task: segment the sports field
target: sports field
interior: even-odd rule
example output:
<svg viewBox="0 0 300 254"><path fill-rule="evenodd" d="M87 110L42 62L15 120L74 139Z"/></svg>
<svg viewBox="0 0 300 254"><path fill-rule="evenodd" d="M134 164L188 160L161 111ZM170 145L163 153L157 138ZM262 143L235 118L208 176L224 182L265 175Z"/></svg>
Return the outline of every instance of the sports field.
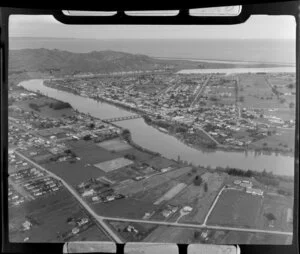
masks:
<svg viewBox="0 0 300 254"><path fill-rule="evenodd" d="M133 148L130 145L125 142L120 140L121 139L111 139L113 140L108 140L103 142L97 143L97 146L101 147L109 151L120 151L127 150Z"/></svg>
<svg viewBox="0 0 300 254"><path fill-rule="evenodd" d="M263 198L258 196L254 196L243 191L233 190L227 190L225 189L222 193L217 203L208 219L207 224L212 225L233 226L240 227L253 228L257 227L257 220L260 210L262 204Z"/></svg>
<svg viewBox="0 0 300 254"><path fill-rule="evenodd" d="M102 162L100 163L94 164L94 166L106 172L108 172L127 166L133 164L133 161L126 159L122 157L119 158L107 161Z"/></svg>

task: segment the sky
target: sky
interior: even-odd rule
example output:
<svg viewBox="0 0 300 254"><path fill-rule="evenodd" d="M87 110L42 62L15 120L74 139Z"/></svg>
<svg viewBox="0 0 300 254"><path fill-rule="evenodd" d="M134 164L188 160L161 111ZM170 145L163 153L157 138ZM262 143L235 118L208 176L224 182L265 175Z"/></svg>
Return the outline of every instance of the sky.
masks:
<svg viewBox="0 0 300 254"><path fill-rule="evenodd" d="M9 17L9 32L11 37L40 37L63 38L105 39L224 39L228 38L233 39L296 39L296 23L293 17L289 16L254 16L249 18L245 23L236 25L215 25L217 26L193 25L186 26L180 25L163 25L165 26L134 25L65 25L59 22L53 17L49 15L14 15Z"/></svg>

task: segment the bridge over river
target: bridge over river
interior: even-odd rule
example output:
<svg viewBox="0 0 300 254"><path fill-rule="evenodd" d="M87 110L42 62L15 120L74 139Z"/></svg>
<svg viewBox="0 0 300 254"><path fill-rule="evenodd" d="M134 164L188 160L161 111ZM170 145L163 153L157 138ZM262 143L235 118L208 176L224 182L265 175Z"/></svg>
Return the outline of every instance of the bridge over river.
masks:
<svg viewBox="0 0 300 254"><path fill-rule="evenodd" d="M142 116L140 115L129 115L131 116L118 117L107 119L103 119L104 121L109 122L116 122L128 120L142 118Z"/></svg>

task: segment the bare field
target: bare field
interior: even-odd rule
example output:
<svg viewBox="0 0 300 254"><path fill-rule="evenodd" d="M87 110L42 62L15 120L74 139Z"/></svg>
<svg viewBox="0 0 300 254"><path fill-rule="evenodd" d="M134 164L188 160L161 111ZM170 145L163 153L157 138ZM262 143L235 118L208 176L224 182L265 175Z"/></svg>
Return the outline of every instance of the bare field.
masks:
<svg viewBox="0 0 300 254"><path fill-rule="evenodd" d="M119 169L126 166L133 164L133 161L127 159L122 157L119 158L95 164L94 166L102 170L107 173L108 172Z"/></svg>

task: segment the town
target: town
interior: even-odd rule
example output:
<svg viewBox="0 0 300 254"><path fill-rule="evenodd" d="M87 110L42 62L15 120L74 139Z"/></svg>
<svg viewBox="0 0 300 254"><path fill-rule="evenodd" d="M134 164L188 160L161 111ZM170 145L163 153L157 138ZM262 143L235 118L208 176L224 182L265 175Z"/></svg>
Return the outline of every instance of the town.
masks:
<svg viewBox="0 0 300 254"><path fill-rule="evenodd" d="M290 242L292 238L293 179L289 177L281 177L265 172L257 172L226 168L210 169L200 166L190 165L180 160L168 159L157 153L143 148L134 142L129 131L107 120L95 118L89 114L79 112L66 103L51 98L39 93L27 91L20 86L10 89L9 124L9 183L10 229L12 241L66 241L72 239L107 241L158 241L163 231L165 237L159 241L174 242L184 242L223 243L231 240L256 243L280 241L269 236L275 234L283 244ZM283 128L294 128L292 121L272 123L264 112L236 107L234 98L225 97L229 105L217 106L209 97L210 89L205 89L208 82L218 82L224 78L222 75L209 75L186 77L171 77L158 74L154 77L145 74L142 84L153 78L153 83L161 84L164 92L146 91L132 91L126 86L136 84L134 77L105 78L101 82L101 95L97 94L98 84L94 86L87 82L99 82L98 79L89 78L82 83L83 79L68 80L44 81L46 85L73 92L96 99L102 99L131 108L136 115L142 114L146 122L162 131L171 132L179 138L208 145L214 142L220 146L237 145L238 136L228 141L228 137L238 133L238 128L251 129L264 133L264 129L258 129L258 122L261 117L266 125L275 129L277 134ZM235 91L235 81L227 79L226 97ZM208 96L206 107L198 107L203 96ZM59 228L47 231L46 237L41 231L46 227L52 228L59 223ZM253 134L248 137L252 143L258 135ZM210 129L209 125L219 127ZM242 232L239 239L236 234ZM169 87L168 82L175 83ZM47 219L42 217L47 213ZM165 125L172 122L170 127ZM238 126L233 124L239 122Z"/></svg>
<svg viewBox="0 0 300 254"><path fill-rule="evenodd" d="M134 111L143 116L148 124L155 126L160 130L171 134L183 142L196 148L209 148L245 150L257 150L272 151L293 154L293 140L295 125L295 75L287 73L265 74L267 73L233 75L215 74L191 74L187 75L165 73L121 74L107 75L103 77L88 77L68 78L60 80L55 79L45 82L46 86L103 101Z"/></svg>

